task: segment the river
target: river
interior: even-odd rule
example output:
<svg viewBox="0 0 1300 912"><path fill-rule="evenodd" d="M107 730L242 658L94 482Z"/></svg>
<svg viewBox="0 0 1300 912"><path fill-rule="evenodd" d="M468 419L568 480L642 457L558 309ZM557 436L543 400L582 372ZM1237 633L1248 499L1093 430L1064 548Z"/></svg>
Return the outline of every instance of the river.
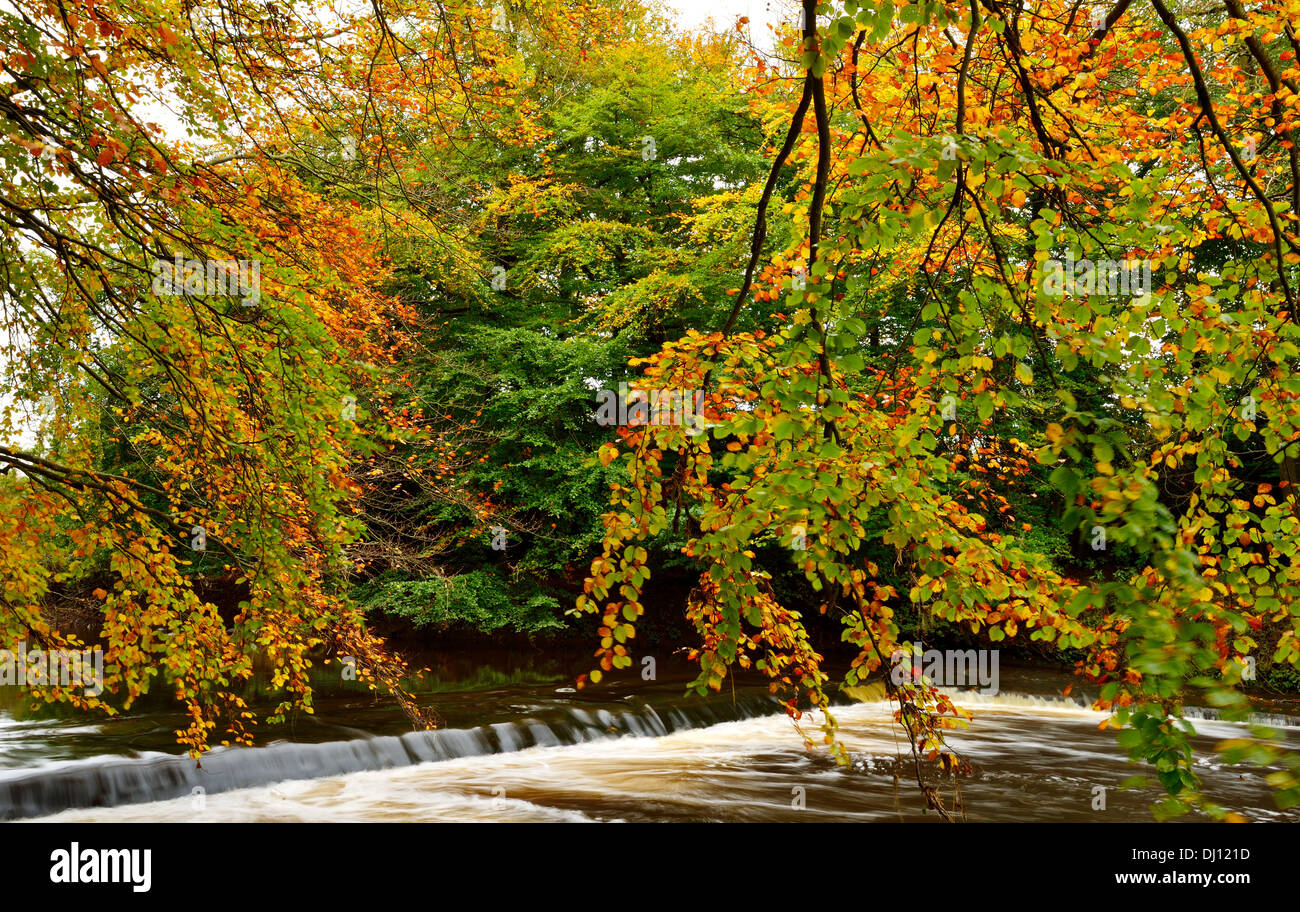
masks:
<svg viewBox="0 0 1300 912"><path fill-rule="evenodd" d="M167 743L177 717L167 712L140 713L119 721L22 719L0 712L0 819L72 821L272 822L283 821L937 821L922 809L907 748L887 703L872 700L833 707L853 762L839 767L822 749L808 750L794 725L758 687L746 685L706 699L685 697L682 677L648 683L631 679L576 693L551 666L518 671L482 668L444 673L420 699L436 705L448 724L437 732L411 732L390 702L346 689L320 695L317 713L265 734L258 747L214 750L199 766ZM1123 790L1119 784L1142 771L1129 763L1084 696L1061 696L1071 677L1052 671L1007 668L998 695L954 691L956 701L975 714L968 730L954 732L950 740L971 763L975 773L941 789L947 807L959 803L971 821L1150 821L1157 788ZM1261 770L1225 767L1213 754L1213 744L1245 731L1202 711L1196 714L1198 770L1210 798L1257 821L1300 821L1300 809L1277 810ZM1294 703L1261 706L1262 717L1300 749L1300 714Z"/></svg>

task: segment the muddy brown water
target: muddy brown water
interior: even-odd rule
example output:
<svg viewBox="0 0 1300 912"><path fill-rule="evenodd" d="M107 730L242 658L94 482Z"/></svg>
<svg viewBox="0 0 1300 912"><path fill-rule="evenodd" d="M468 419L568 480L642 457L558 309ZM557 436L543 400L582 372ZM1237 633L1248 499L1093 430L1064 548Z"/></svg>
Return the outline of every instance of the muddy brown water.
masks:
<svg viewBox="0 0 1300 912"><path fill-rule="evenodd" d="M852 702L832 708L852 762L840 767L821 749L807 750L797 728L759 687L746 684L707 699L686 697L680 673L652 683L629 678L576 693L564 668L544 663L523 669L514 664L445 666L421 699L436 706L446 725L436 732L414 732L388 700L343 688L321 693L316 714L267 732L258 747L215 750L200 765L175 753L170 712L139 713L121 720L20 720L0 712L0 818L12 820L234 822L313 821L936 821L922 808L904 738L886 701ZM1120 783L1138 773L1083 695L1061 696L1073 677L1052 671L1007 668L997 694L953 690L955 701L974 714L969 729L950 735L975 772L956 783L968 819L975 821L1149 821L1158 788L1121 790ZM1255 820L1300 821L1300 811L1277 809L1261 769L1227 767L1213 753L1216 742L1245 735L1245 727L1193 709L1198 773L1210 798ZM1292 703L1259 706L1260 718L1279 730L1290 745L1300 750L1300 710ZM939 783L948 806L959 800L951 779Z"/></svg>

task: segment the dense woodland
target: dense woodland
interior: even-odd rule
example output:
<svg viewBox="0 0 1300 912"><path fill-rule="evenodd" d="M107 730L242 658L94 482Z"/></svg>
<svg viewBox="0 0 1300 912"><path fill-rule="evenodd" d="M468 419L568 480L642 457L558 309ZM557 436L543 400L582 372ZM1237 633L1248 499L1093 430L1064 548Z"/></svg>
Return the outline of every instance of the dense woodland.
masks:
<svg viewBox="0 0 1300 912"><path fill-rule="evenodd" d="M256 720L240 688L265 663L283 700L269 718L311 709L310 669L345 655L424 725L438 721L401 688L408 669L377 632L581 641L596 652L581 687L636 673L639 643L689 648L706 693L737 673L763 674L794 715L879 672L898 643L918 635L1061 663L1097 685L1122 745L1167 792L1159 812L1228 814L1199 795L1184 705L1245 714L1248 694L1300 690L1299 448L1300 153L1295 146L1300 10L1296 0L1123 0L1107 5L999 0L791 4L776 31L731 21L691 34L643 0L338 5L287 0L17 0L0 13L2 359L8 396L0 404L0 641L104 647L109 687L98 699L56 685L36 694L95 712L123 713L146 691L173 692L191 722L177 737L190 750L248 740ZM944 694L922 681L889 688L917 756L960 771L942 736L961 716ZM1229 761L1271 765L1280 806L1300 804L1300 761L1261 729L1220 747ZM633 406L612 423L598 419L602 391L667 390L700 409L684 422ZM258 288L212 290L211 262L258 263Z"/></svg>

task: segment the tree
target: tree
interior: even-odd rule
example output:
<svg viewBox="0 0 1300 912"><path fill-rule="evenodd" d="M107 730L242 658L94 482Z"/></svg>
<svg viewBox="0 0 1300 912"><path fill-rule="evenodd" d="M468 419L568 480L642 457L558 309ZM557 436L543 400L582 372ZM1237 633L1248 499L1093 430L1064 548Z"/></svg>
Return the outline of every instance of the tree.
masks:
<svg viewBox="0 0 1300 912"><path fill-rule="evenodd" d="M1099 707L1114 709L1121 745L1152 766L1167 795L1157 812L1230 814L1199 795L1184 707L1190 699L1222 707L1226 718L1247 717L1239 684L1265 624L1280 625L1271 660L1296 666L1296 492L1276 466L1288 464L1297 431L1292 239L1295 181L1290 82L1296 78L1294 37L1281 5L1229 6L1226 22L1154 0L1148 10L1123 1L1090 23L1077 5L987 2L820 5L808 0L775 103L795 108L760 197L751 257L729 315L664 346L646 368L646 386L706 390L708 432L655 424L627 428L602 459L623 458L629 481L614 486L605 539L576 610L602 617L600 663L587 680L627 665L649 567L646 547L684 509L698 530L684 546L701 571L689 614L701 635L699 689L718 689L732 666L761 669L798 719L802 698L828 710L827 677L808 642L805 615L780 605L756 553L766 542L783 544L859 652L846 683L886 667L900 640L898 612L915 609L996 643L1018 636L1086 652L1078 671L1103 685ZM1003 533L956 495L1000 452L1031 456L1065 500L1062 531L1084 530L1137 556L1134 572L1086 581L1063 572L1023 534L1017 516ZM890 687L917 757L916 777L930 807L946 814L922 757L959 771L964 763L941 738L959 714L937 689L920 680ZM1278 753L1273 733L1256 728L1253 739L1222 746L1228 759L1282 764L1270 780L1283 807L1300 803L1297 757ZM766 216L787 161L798 171L786 201L798 238L765 261ZM757 302L779 300L793 315L779 325L735 332L739 317ZM896 587L869 554L869 536L892 548L908 579ZM1191 469L1180 504L1169 503L1170 471Z"/></svg>
<svg viewBox="0 0 1300 912"><path fill-rule="evenodd" d="M347 544L359 528L345 505L360 492L347 475L352 461L388 433L356 399L400 347L404 309L380 288L386 270L347 201L326 199L303 184L301 173L348 160L352 147L292 146L302 111L324 123L351 81L395 44L383 15L332 18L302 3L280 8L233 2L183 9L166 4L20 3L0 16L4 45L4 244L6 356L17 399L53 399L45 447L0 446L0 466L23 473L3 486L2 637L7 644L29 636L48 649L80 645L48 623L41 608L52 591L104 574L110 588L98 587L107 675L105 696L92 698L60 687L37 688L37 695L116 712L162 679L185 706L191 724L177 736L197 754L221 722L224 739L246 743L253 714L235 691L262 654L284 699L271 718L293 709L312 712L307 670L322 645L357 659L362 675L389 685L415 720L430 721L399 686L403 668L365 628L360 612L339 594ZM159 98L172 102L189 130L226 148L204 154L143 118L145 106ZM239 603L227 617L197 583L203 571L224 575ZM452 29L443 27L436 40L455 45ZM475 19L450 20L472 32Z"/></svg>
<svg viewBox="0 0 1300 912"><path fill-rule="evenodd" d="M527 43L526 73L565 72L564 92L534 75L523 79L517 105L541 110L531 139L517 144L489 143L472 131L444 180L458 185L465 203L455 259L440 258L414 230L397 228L384 241L394 260L394 292L419 311L424 321L400 367L411 383L403 395L429 431L374 463L384 481L362 506L372 542L356 595L368 607L410 618L421 626L467 625L482 633L506 629L531 635L556 632L601 532L600 517L612 472L592 467L592 454L612 433L592 419L597 392L629 380L628 359L646 355L708 313L708 301L732 283L725 269L741 247L734 191L759 173L758 128L736 86L740 73L736 36L681 38L662 19L630 3L583 48ZM439 150L421 147L417 154L441 161Z"/></svg>

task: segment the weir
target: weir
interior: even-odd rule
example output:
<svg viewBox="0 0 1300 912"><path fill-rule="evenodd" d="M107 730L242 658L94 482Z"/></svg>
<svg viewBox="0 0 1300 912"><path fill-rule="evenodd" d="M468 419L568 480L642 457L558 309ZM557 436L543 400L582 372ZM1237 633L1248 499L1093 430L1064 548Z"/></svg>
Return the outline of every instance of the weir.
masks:
<svg viewBox="0 0 1300 912"><path fill-rule="evenodd" d="M703 700L653 692L618 701L559 698L528 685L467 697L458 717L485 723L422 733L379 728L376 736L312 743L277 741L261 747L217 749L202 757L202 767L186 755L107 755L0 771L0 819L32 818L79 810L89 819L260 820L332 818L367 820L542 820L569 819L649 821L925 820L920 804L898 808L894 777L909 760L882 682L876 680L832 697L851 764L839 769L825 753L807 751L777 702L763 690ZM986 695L972 689L942 689L975 715L970 727L952 735L974 772L962 781L963 794L982 820L1150 820L1149 792L1113 790L1112 785L1141 771L1130 765L1086 695L1060 696L1063 674L1048 687ZM1275 808L1263 772L1225 764L1214 756L1214 744L1245 731L1210 709L1187 708L1197 725L1198 774L1218 799L1261 820L1294 820L1297 812ZM1294 748L1300 735L1300 715L1261 711L1251 721L1272 723ZM19 739L50 737L40 725L17 723L8 727ZM1109 797L1104 816L1091 805L1100 785ZM219 801L185 802L197 787L205 797L234 792ZM72 739L102 738L106 731L70 730ZM484 795L509 796L500 806L481 803ZM292 781L288 799L271 788ZM366 724L344 706L340 717ZM819 718L799 723L806 733L820 722ZM553 749L519 756L533 746Z"/></svg>
<svg viewBox="0 0 1300 912"><path fill-rule="evenodd" d="M401 735L312 744L280 742L261 747L216 748L203 756L200 764L186 755L142 758L99 758L77 761L42 770L12 770L0 777L0 820L46 816L65 810L168 800L190 796L196 787L210 794L292 780L309 779L522 750L533 747L557 747L616 737L652 737L783 712L777 700L764 696L744 696L734 701L640 707L624 710L570 708L557 720L526 719L471 728L412 732Z"/></svg>

